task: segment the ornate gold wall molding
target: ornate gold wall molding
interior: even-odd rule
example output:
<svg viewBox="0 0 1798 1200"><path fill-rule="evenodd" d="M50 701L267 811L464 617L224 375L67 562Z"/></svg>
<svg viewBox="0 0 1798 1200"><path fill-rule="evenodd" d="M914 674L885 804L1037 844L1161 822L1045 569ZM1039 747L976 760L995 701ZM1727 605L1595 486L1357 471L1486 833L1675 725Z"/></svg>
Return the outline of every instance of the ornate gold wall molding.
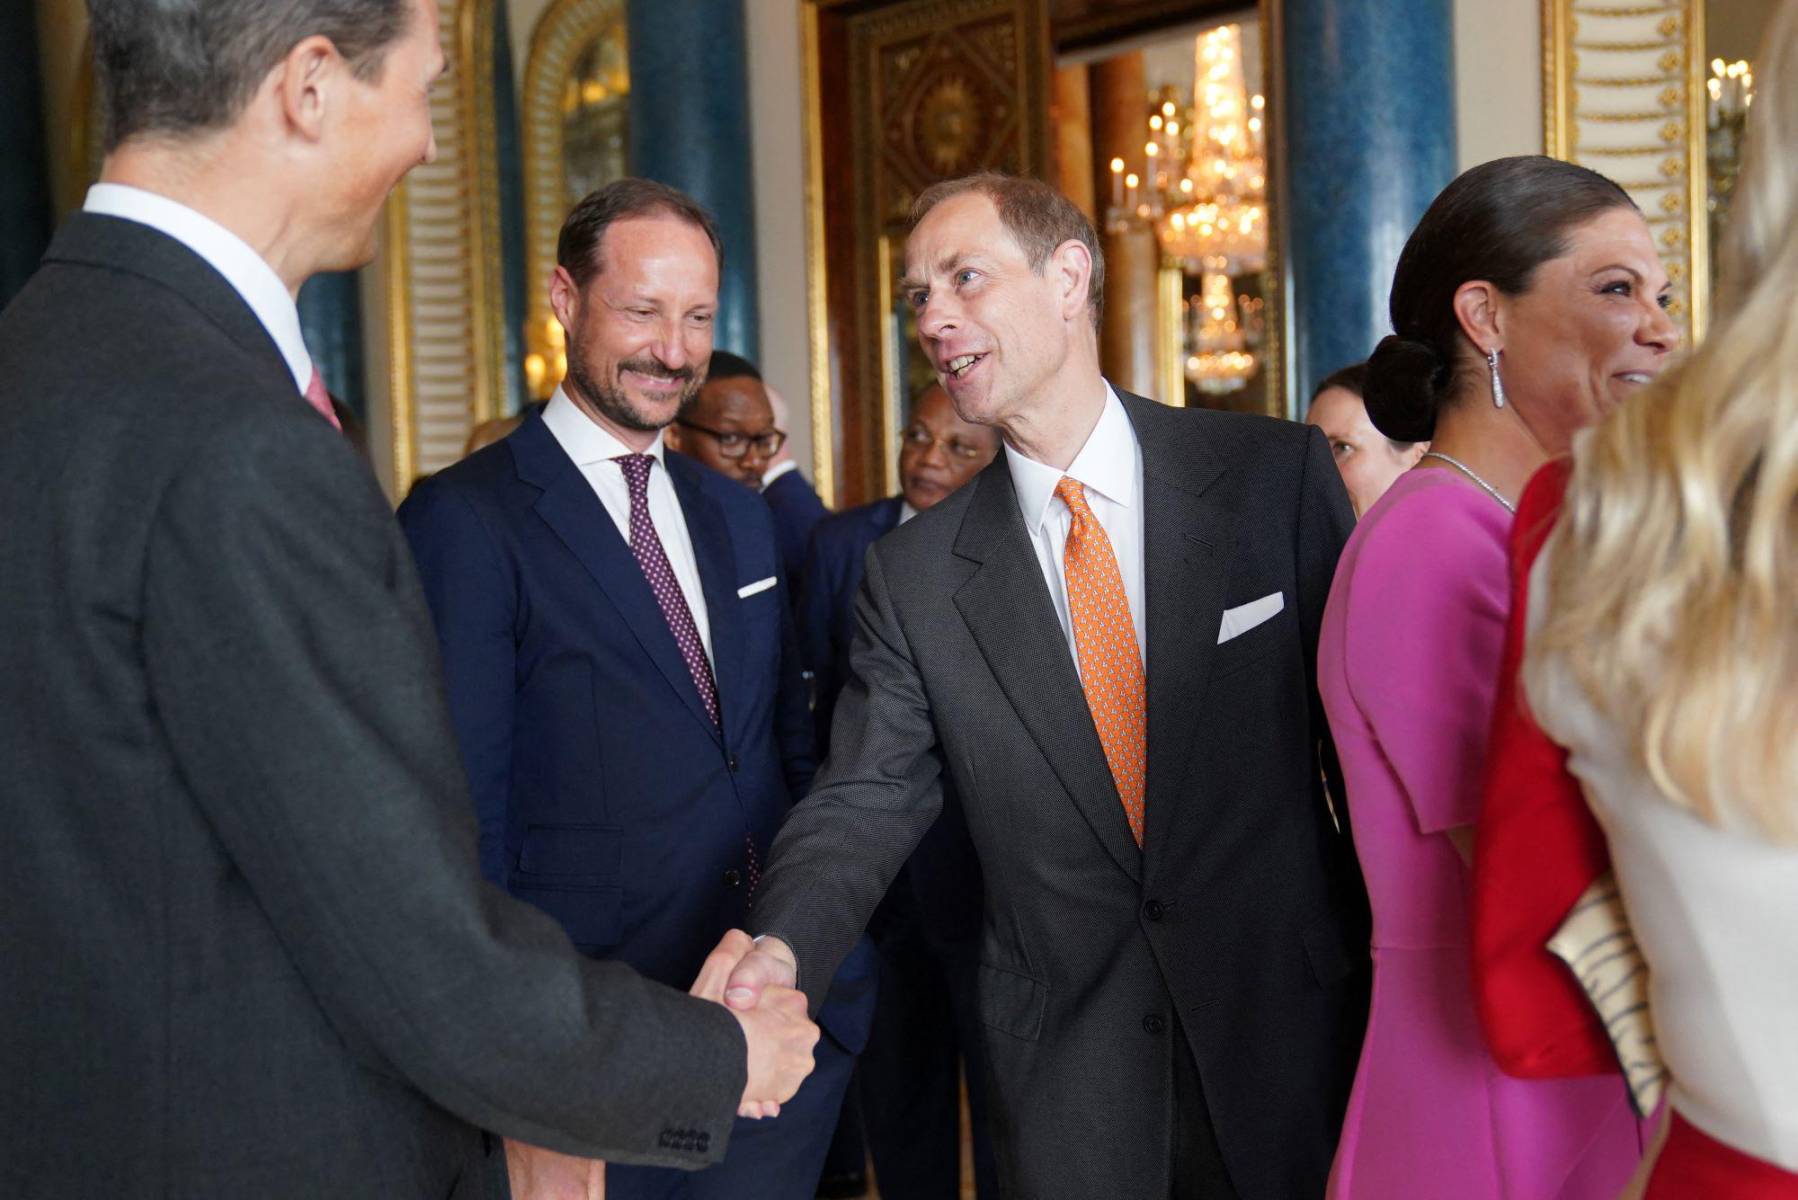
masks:
<svg viewBox="0 0 1798 1200"><path fill-rule="evenodd" d="M1610 4L1592 0L1542 0L1544 145L1546 153L1599 170L1625 187L1648 219L1674 289L1670 312L1684 327L1688 340L1703 336L1708 311L1709 241L1706 208L1706 122L1704 0L1663 0L1659 3Z"/></svg>
<svg viewBox="0 0 1798 1200"><path fill-rule="evenodd" d="M579 56L609 29L617 29L620 37L627 21L624 0L554 0L539 20L532 35L520 100L526 245L527 347L530 353L551 356L554 352L546 334L553 317L548 304L548 280L556 261L556 243L568 209L565 181L564 97Z"/></svg>
<svg viewBox="0 0 1798 1200"><path fill-rule="evenodd" d="M438 149L436 161L416 168L389 201L385 230L391 457L395 496L403 496L416 476L439 469L458 458L470 425L500 414L506 394L496 127L493 91L495 0L444 0L440 8L443 45L452 84L433 93L431 107Z"/></svg>
<svg viewBox="0 0 1798 1200"><path fill-rule="evenodd" d="M823 164L824 144L820 66L819 10L813 3L800 4L803 87L803 141L804 173L803 194L806 265L806 304L809 351L809 403L812 433L813 479L815 489L828 507L838 507L835 464L837 451L836 426L831 398L832 382L825 241Z"/></svg>

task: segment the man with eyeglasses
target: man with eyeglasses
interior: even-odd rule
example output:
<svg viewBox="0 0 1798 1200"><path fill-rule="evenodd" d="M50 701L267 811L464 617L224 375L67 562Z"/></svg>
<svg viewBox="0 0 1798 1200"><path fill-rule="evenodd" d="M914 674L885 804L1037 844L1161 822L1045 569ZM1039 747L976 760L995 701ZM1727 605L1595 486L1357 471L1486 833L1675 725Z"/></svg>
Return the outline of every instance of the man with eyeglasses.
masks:
<svg viewBox="0 0 1798 1200"><path fill-rule="evenodd" d="M668 430L668 445L761 493L772 513L783 570L792 595L814 526L829 513L790 457L781 454L788 434L781 427L783 406L767 387L754 363L729 352L715 351L703 386L690 409Z"/></svg>
<svg viewBox="0 0 1798 1200"><path fill-rule="evenodd" d="M773 410L758 370L746 359L725 351L714 351L703 384L694 400L667 431L666 444L718 472L760 492L764 469L786 441L786 434L775 427Z"/></svg>
<svg viewBox="0 0 1798 1200"><path fill-rule="evenodd" d="M874 1028L858 1064L856 1089L882 1200L924 1200L960 1194L959 1080L966 1070L972 1125L976 1195L984 1200L998 1196L986 1119L985 1084L975 991L982 890L979 863L953 790L946 787L943 813L895 880L867 928L881 961ZM900 440L900 494L826 518L817 525L800 579L797 608L805 663L814 673L814 715L820 760L826 752L836 698L851 674L849 650L867 550L878 538L957 491L992 461L1001 445L995 429L962 420L939 384L919 394Z"/></svg>

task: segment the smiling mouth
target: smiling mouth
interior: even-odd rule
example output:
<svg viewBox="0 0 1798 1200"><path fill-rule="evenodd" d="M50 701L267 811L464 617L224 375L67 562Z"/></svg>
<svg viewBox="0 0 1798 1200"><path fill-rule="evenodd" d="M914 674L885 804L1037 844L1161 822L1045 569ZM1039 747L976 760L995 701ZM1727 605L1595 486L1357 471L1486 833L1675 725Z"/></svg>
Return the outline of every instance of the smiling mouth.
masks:
<svg viewBox="0 0 1798 1200"><path fill-rule="evenodd" d="M964 354L948 360L945 366L946 373L956 378L960 378L977 363L985 358L985 354Z"/></svg>
<svg viewBox="0 0 1798 1200"><path fill-rule="evenodd" d="M1647 384L1652 382L1653 375L1643 372L1626 372L1616 377L1627 383L1638 384Z"/></svg>

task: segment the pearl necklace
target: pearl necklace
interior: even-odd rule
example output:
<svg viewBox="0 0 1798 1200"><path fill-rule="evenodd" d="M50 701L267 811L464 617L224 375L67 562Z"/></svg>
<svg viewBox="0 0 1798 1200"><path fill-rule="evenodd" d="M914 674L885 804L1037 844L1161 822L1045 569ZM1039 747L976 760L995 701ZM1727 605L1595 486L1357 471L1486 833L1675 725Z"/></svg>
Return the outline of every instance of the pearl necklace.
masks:
<svg viewBox="0 0 1798 1200"><path fill-rule="evenodd" d="M1456 468L1503 506L1508 512L1514 515L1516 511L1515 505L1507 499L1494 487L1461 461L1447 454L1431 449L1421 456L1425 458L1437 458Z"/></svg>

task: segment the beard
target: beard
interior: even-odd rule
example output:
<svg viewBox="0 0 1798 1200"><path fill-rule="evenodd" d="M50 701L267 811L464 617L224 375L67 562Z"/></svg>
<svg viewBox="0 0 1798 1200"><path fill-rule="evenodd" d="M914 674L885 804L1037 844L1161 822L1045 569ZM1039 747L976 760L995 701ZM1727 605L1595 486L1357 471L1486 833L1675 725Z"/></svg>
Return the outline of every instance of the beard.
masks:
<svg viewBox="0 0 1798 1200"><path fill-rule="evenodd" d="M613 370L610 381L602 381L584 361L571 354L568 363L569 380L584 398L601 414L621 427L647 433L657 432L673 422L689 409L699 394L704 379L693 368L669 369L652 356L642 356L620 361ZM674 410L664 419L658 419L639 408L617 381L625 370L663 379L684 381Z"/></svg>

